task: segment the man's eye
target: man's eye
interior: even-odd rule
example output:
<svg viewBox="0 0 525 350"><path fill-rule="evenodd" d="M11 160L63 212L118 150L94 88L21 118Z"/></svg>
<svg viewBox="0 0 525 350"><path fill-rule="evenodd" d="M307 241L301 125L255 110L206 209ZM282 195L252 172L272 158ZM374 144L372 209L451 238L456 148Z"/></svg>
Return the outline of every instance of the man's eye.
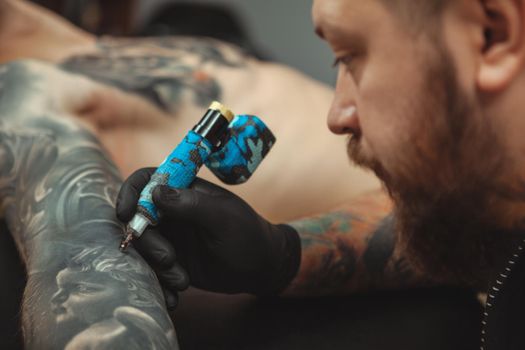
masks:
<svg viewBox="0 0 525 350"><path fill-rule="evenodd" d="M77 285L75 289L76 289L76 292L83 293L92 293L96 291L95 289L85 285Z"/></svg>
<svg viewBox="0 0 525 350"><path fill-rule="evenodd" d="M333 65L334 68L336 68L340 66L342 64L348 67L352 62L354 58L354 56L352 55L348 55L344 56L335 58Z"/></svg>

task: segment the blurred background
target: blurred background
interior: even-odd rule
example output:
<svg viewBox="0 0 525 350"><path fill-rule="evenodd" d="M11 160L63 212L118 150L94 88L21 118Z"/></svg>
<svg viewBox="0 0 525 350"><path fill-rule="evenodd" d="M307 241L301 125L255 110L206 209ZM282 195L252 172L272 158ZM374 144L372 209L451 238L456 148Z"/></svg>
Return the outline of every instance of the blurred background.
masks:
<svg viewBox="0 0 525 350"><path fill-rule="evenodd" d="M210 36L235 43L256 57L282 63L293 67L316 79L331 85L335 82L335 71L331 66L333 58L327 45L315 36L310 15L312 0L35 0L33 1L52 10L67 18L76 25L90 32L100 35L135 36L184 35Z"/></svg>

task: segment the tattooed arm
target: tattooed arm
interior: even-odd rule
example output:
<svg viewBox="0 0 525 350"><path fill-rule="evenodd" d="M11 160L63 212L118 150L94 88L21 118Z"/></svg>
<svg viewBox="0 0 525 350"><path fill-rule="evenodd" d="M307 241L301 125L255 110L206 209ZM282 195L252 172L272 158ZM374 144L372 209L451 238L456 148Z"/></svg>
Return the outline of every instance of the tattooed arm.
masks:
<svg viewBox="0 0 525 350"><path fill-rule="evenodd" d="M28 280L23 301L23 321L24 341L28 349L144 349L148 348L167 349L177 348L175 332L164 306L162 293L154 274L142 259L133 251L123 255L117 250L122 228L114 216L114 198L120 184L119 174L94 136L66 115L61 115L49 93L50 87L60 83L50 67L34 62L17 62L0 67L0 189L3 212L26 268Z"/></svg>
<svg viewBox="0 0 525 350"><path fill-rule="evenodd" d="M394 219L391 213L391 204L386 194L373 192L354 201L349 205L331 213L292 222L291 225L299 232L302 248L302 259L298 274L286 290L284 295L338 295L377 289L398 289L431 285L431 281L415 268L397 238Z"/></svg>

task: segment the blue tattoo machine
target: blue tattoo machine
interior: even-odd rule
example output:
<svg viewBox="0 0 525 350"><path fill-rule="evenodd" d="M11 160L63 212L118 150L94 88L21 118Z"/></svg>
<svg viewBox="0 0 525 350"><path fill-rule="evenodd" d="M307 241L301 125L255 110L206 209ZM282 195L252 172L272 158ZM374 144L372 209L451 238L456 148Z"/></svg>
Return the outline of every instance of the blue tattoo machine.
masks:
<svg viewBox="0 0 525 350"><path fill-rule="evenodd" d="M157 185L166 185L177 189L188 188L195 178L203 163L222 181L227 184L240 184L248 180L268 153L276 140L273 134L263 122L255 116L243 115L236 116L219 102L213 102L199 123L188 133L184 139L164 161L157 169L146 186L141 193L138 203L137 212L128 225L125 237L120 245L120 250L124 252L132 240L141 236L147 227L156 225L159 220L159 214L152 200L152 192Z"/></svg>

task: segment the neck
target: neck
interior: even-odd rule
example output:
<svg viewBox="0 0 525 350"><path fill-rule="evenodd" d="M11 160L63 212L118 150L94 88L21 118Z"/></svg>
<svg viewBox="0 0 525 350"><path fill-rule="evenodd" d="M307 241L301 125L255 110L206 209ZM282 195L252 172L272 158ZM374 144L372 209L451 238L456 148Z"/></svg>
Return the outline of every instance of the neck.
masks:
<svg viewBox="0 0 525 350"><path fill-rule="evenodd" d="M75 27L71 24L48 10L22 0L5 0L0 9L0 63L21 59L37 59L57 63L74 54L83 53L95 50L95 37Z"/></svg>

